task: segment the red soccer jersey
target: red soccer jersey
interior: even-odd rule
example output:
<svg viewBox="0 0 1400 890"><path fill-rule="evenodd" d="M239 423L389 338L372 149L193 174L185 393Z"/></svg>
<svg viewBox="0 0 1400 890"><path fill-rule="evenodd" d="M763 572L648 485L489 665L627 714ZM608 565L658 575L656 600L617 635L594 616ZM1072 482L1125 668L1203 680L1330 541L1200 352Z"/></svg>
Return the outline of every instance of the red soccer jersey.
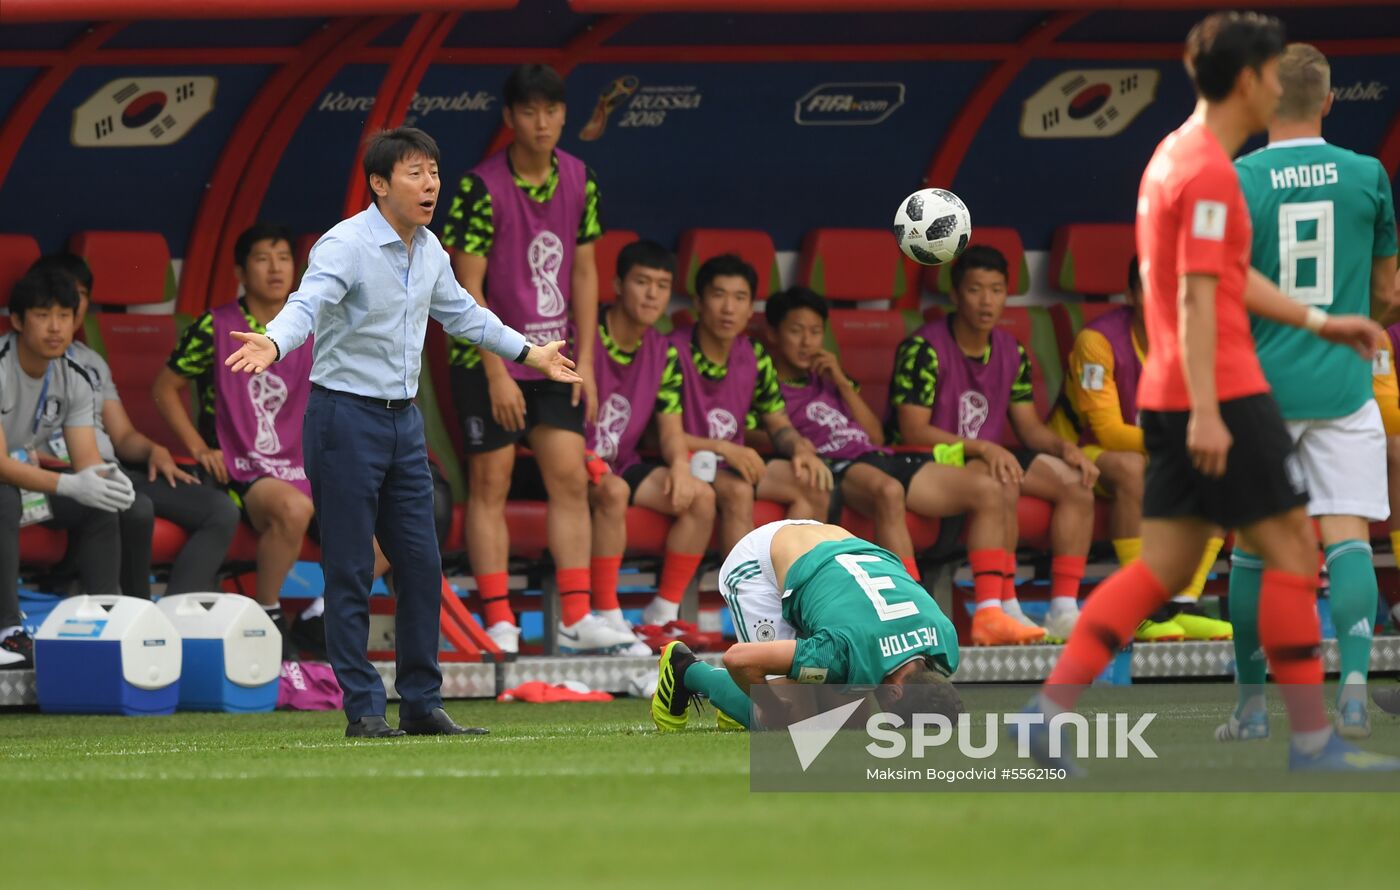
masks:
<svg viewBox="0 0 1400 890"><path fill-rule="evenodd" d="M1139 192L1136 235L1144 293L1144 314L1150 347L1139 388L1139 406L1157 411L1186 411L1191 407L1185 380L1178 328L1178 300L1181 276L1191 273L1214 275L1218 280L1215 298L1217 333L1215 370L1217 398L1221 402L1270 391L1256 355L1243 296L1249 266L1252 232L1248 208L1230 158L1203 122L1194 116L1160 143L1144 173Z"/></svg>

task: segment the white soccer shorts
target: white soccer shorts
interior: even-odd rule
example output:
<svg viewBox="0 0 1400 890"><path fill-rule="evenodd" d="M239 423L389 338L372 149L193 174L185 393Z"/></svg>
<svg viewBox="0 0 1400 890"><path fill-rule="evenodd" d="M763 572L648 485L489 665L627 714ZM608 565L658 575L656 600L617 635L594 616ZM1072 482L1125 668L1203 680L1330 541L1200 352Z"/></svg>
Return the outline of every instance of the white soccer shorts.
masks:
<svg viewBox="0 0 1400 890"><path fill-rule="evenodd" d="M796 524L822 524L812 520L782 520L767 524L748 533L733 549L724 561L719 574L720 592L728 607L740 642L766 642L795 639L796 631L782 618L782 592L778 587L772 563L771 544L776 533L784 527Z"/></svg>
<svg viewBox="0 0 1400 890"><path fill-rule="evenodd" d="M1310 495L1309 516L1335 515L1356 516L1372 521L1386 520L1389 514L1386 449L1386 439L1379 408L1373 399L1357 411L1344 417L1322 420L1287 421L1286 425L1295 444L1297 457Z"/></svg>

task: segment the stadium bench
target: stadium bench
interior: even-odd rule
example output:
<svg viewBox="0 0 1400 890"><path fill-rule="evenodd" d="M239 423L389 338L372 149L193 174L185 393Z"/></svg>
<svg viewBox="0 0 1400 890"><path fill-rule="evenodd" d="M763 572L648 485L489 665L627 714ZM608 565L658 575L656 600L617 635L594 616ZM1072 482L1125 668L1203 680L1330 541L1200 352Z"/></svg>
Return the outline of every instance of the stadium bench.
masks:
<svg viewBox="0 0 1400 890"><path fill-rule="evenodd" d="M1136 250L1134 225L1129 223L1110 223L1106 224L1072 224L1061 226L1055 231L1052 241L1049 272L1051 285L1064 292L1105 298L1111 295L1120 294L1126 290L1128 265Z"/></svg>

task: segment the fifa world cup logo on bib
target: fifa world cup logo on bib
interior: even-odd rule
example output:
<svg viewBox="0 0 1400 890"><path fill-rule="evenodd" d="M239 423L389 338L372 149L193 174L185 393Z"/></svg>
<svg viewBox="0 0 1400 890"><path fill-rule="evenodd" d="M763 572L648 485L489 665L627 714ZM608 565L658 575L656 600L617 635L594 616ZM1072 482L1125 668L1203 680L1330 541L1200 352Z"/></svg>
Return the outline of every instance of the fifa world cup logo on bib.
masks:
<svg viewBox="0 0 1400 890"><path fill-rule="evenodd" d="M276 425L277 416L289 395L286 383L278 376L269 370L259 375L253 375L248 378L248 391L257 421L257 430L254 450L265 455L275 455L282 449Z"/></svg>
<svg viewBox="0 0 1400 890"><path fill-rule="evenodd" d="M981 429L989 417L989 403L986 397L980 392L970 390L963 393L959 400L958 420L959 428L958 434L961 438L976 439Z"/></svg>
<svg viewBox="0 0 1400 890"><path fill-rule="evenodd" d="M595 450L599 457L606 461L614 460L617 456L620 439L626 431L631 421L631 406L627 399L620 394L614 393L599 408L596 424L597 438Z"/></svg>
<svg viewBox="0 0 1400 890"><path fill-rule="evenodd" d="M806 408L806 415L809 420L820 425L828 430L828 441L818 448L819 452L826 453L839 450L851 441L866 438L862 430L853 429L845 416L838 410L825 402L813 401Z"/></svg>
<svg viewBox="0 0 1400 890"><path fill-rule="evenodd" d="M732 440L737 433L739 428L735 417L728 411L722 408L714 408L709 411L706 418L710 438L725 441Z"/></svg>
<svg viewBox="0 0 1400 890"><path fill-rule="evenodd" d="M564 296L558 285L558 276L564 259L564 245L560 238L551 231L542 230L530 243L527 249L527 258L530 269L532 282L536 290L538 314L546 319L564 315L566 309Z"/></svg>

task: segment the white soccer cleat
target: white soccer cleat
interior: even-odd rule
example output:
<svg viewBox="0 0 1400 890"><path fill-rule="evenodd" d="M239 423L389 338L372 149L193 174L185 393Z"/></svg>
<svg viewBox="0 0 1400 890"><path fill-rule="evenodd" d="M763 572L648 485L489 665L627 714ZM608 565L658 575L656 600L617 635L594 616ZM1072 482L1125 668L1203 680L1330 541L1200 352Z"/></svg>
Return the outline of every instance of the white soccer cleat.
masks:
<svg viewBox="0 0 1400 890"><path fill-rule="evenodd" d="M1079 617L1079 609L1066 609L1059 612L1048 613L1044 626L1046 632L1045 643L1062 643L1068 640Z"/></svg>
<svg viewBox="0 0 1400 890"><path fill-rule="evenodd" d="M679 616L679 603L672 603L657 596L645 607L641 621L645 625L664 626L669 622L677 620Z"/></svg>
<svg viewBox="0 0 1400 890"><path fill-rule="evenodd" d="M519 654L519 642L521 631L513 622L502 621L493 624L485 630L487 634L503 653L510 654Z"/></svg>
<svg viewBox="0 0 1400 890"><path fill-rule="evenodd" d="M631 632L617 629L596 615L589 613L572 625L560 626L556 635L557 648L564 654L622 654L622 651L640 643Z"/></svg>
<svg viewBox="0 0 1400 890"><path fill-rule="evenodd" d="M595 613L599 619L603 621L610 627L630 636L634 642L629 646L619 649L615 654L630 656L650 656L655 654L651 648L637 635L633 626L618 613L613 614Z"/></svg>

